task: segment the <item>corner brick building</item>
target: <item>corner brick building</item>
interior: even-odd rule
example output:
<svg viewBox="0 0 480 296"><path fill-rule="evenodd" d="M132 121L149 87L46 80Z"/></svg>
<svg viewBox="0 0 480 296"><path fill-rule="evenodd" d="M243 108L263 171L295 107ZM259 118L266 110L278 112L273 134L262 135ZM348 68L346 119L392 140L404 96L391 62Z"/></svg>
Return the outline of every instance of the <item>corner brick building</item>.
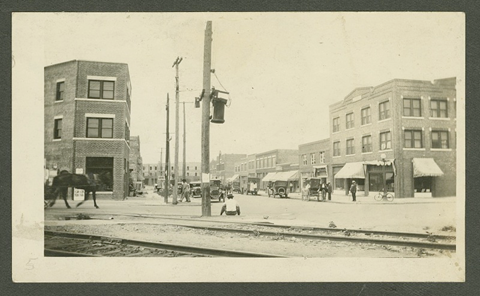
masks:
<svg viewBox="0 0 480 296"><path fill-rule="evenodd" d="M99 174L108 173L112 182L100 184L97 196L118 199L122 199L128 195L129 165L130 112L131 108L130 98L132 89L127 64L75 60L44 67L44 109L45 113L44 150L47 170L63 170L85 174Z"/></svg>
<svg viewBox="0 0 480 296"><path fill-rule="evenodd" d="M425 194L433 196L456 196L456 77L429 81L395 79L374 87L356 88L343 101L330 105L330 143L332 159L332 181L335 189L347 192L352 180L356 181L360 190L368 195L370 191L377 192L383 190L383 168L386 172L386 183L388 191L394 192L396 197L413 197Z"/></svg>

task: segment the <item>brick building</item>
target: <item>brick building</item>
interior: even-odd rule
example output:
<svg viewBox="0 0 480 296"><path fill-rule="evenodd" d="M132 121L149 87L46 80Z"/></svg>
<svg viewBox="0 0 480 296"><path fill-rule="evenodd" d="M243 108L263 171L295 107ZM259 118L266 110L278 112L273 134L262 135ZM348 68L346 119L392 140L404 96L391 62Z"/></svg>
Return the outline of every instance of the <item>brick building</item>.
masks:
<svg viewBox="0 0 480 296"><path fill-rule="evenodd" d="M219 153L219 154L215 159L210 162L210 179L220 179L222 182L222 184L227 184L227 179L231 178L236 174L235 169L235 163L242 159L246 157L246 154L223 154Z"/></svg>
<svg viewBox="0 0 480 296"><path fill-rule="evenodd" d="M360 190L368 195L370 191L383 191L384 178L389 192L394 192L396 197L411 197L427 194L434 196L456 196L456 78L448 78L429 81L395 79L374 87L358 88L352 91L343 101L330 105L330 143L332 158L332 170L334 189L348 191L348 187L352 180L356 180Z"/></svg>
<svg viewBox="0 0 480 296"><path fill-rule="evenodd" d="M252 154L240 159L234 163L234 170L235 174L234 176L240 187L244 192L247 188L248 182L248 177L256 178L256 154ZM232 183L236 181L232 179Z"/></svg>
<svg viewBox="0 0 480 296"><path fill-rule="evenodd" d="M298 164L299 162L300 185L303 189L305 180L312 177L321 177L323 182L327 183L331 179L332 173L331 160L332 160L330 148L330 139L326 138L321 140L303 144L299 145L298 151L299 155Z"/></svg>
<svg viewBox="0 0 480 296"><path fill-rule="evenodd" d="M44 121L45 125L44 138L45 161L47 169L62 170L86 174L106 174L110 181L100 184L97 196L118 199L122 199L128 195L129 165L130 112L131 108L130 98L132 89L127 64L75 60L44 67Z"/></svg>
<svg viewBox="0 0 480 296"><path fill-rule="evenodd" d="M287 171L291 169L295 169L298 170L298 167L290 168L293 165L298 165L298 149L276 149L256 154L255 165L255 172L257 177L260 181L259 189L264 189L268 186L268 182L262 180L267 174L279 171ZM298 179L291 185L295 185L293 190L296 190L298 186Z"/></svg>

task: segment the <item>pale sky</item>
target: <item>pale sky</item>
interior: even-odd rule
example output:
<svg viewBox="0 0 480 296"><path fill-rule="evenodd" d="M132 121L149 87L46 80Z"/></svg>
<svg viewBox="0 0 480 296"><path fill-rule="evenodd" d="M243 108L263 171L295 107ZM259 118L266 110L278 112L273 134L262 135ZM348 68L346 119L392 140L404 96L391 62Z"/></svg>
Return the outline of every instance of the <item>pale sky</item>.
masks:
<svg viewBox="0 0 480 296"><path fill-rule="evenodd" d="M34 105L43 106L43 67L75 59L83 60L128 63L132 85L131 135L140 135L143 163L159 162L161 148L165 148L165 105L168 92L171 105L170 122L172 161L175 141L175 70L172 65L177 56L183 57L180 67L180 101L192 101L200 94L203 84L204 33L207 21L211 20L213 29L212 66L220 82L212 75L212 87L230 92L231 106L226 108L224 125L210 124L210 159L216 157L219 152L253 154L275 149L297 149L298 145L329 137L329 105L342 100L356 87L375 86L396 78L428 80L451 77L464 81L465 42L464 15L460 13L379 13L301 12L265 13L45 13L13 14L13 47L14 69L37 73L30 87L17 90L17 94L33 98ZM187 161L201 161L201 108L195 109L192 104L187 104ZM180 104L180 162L183 156L183 127L182 108ZM37 129L43 139L41 126Z"/></svg>

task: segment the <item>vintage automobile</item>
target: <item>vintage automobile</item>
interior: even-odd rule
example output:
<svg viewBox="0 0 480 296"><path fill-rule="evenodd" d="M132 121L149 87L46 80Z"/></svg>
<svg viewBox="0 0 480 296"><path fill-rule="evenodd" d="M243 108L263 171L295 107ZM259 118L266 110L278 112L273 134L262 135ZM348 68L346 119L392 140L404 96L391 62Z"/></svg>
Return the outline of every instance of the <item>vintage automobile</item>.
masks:
<svg viewBox="0 0 480 296"><path fill-rule="evenodd" d="M284 198L288 198L288 191L287 193L288 185L288 181L280 181L276 180L278 181L273 181L271 182L269 196L273 196L274 198L278 195L281 198L286 197Z"/></svg>
<svg viewBox="0 0 480 296"><path fill-rule="evenodd" d="M258 189L259 179L257 178L252 177L248 177L247 184L247 190L246 194L248 195L249 193L252 195L258 195Z"/></svg>
<svg viewBox="0 0 480 296"><path fill-rule="evenodd" d="M223 199L223 187L221 184L221 180L217 179L213 180L210 180L210 199L218 199L219 201Z"/></svg>
<svg viewBox="0 0 480 296"><path fill-rule="evenodd" d="M199 181L192 181L191 183L190 181L191 195L192 197L197 198L198 198L202 196L201 186L201 182Z"/></svg>

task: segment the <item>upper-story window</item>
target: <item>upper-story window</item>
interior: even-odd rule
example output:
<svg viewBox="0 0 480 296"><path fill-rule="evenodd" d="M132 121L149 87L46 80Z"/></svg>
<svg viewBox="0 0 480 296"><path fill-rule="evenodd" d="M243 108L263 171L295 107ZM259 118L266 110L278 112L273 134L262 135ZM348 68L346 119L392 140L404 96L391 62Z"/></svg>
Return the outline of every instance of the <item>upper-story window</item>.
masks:
<svg viewBox="0 0 480 296"><path fill-rule="evenodd" d="M371 123L371 112L370 107L366 107L361 110L361 124L363 125Z"/></svg>
<svg viewBox="0 0 480 296"><path fill-rule="evenodd" d="M341 130L340 129L339 117L337 117L333 119L333 132L337 132Z"/></svg>
<svg viewBox="0 0 480 296"><path fill-rule="evenodd" d="M341 151L340 150L340 142L334 142L333 145L333 156L340 156Z"/></svg>
<svg viewBox="0 0 480 296"><path fill-rule="evenodd" d="M307 165L308 163L307 156L308 155L304 154L302 156L302 161L303 165Z"/></svg>
<svg viewBox="0 0 480 296"><path fill-rule="evenodd" d="M380 133L380 150L384 150L393 148L392 147L391 138L391 133L389 130L388 132L384 132Z"/></svg>
<svg viewBox="0 0 480 296"><path fill-rule="evenodd" d="M195 166L195 170L197 170L197 166Z"/></svg>
<svg viewBox="0 0 480 296"><path fill-rule="evenodd" d="M321 151L320 154L319 162L321 163L325 163L325 151Z"/></svg>
<svg viewBox="0 0 480 296"><path fill-rule="evenodd" d="M422 116L421 109L421 99L415 98L404 98L403 101L404 106L403 109L403 116L414 117L420 117Z"/></svg>
<svg viewBox="0 0 480 296"><path fill-rule="evenodd" d="M423 148L422 130L405 130L404 133L404 148Z"/></svg>
<svg viewBox="0 0 480 296"><path fill-rule="evenodd" d="M114 99L114 93L115 83L116 82L112 81L88 80L88 98L107 99Z"/></svg>
<svg viewBox="0 0 480 296"><path fill-rule="evenodd" d="M449 135L448 131L433 131L431 132L432 142L432 148L443 149L448 149L449 147Z"/></svg>
<svg viewBox="0 0 480 296"><path fill-rule="evenodd" d="M274 168L276 165L276 156L275 154L272 158L273 166Z"/></svg>
<svg viewBox="0 0 480 296"><path fill-rule="evenodd" d="M372 152L372 139L371 135L367 135L362 137L362 153Z"/></svg>
<svg viewBox="0 0 480 296"><path fill-rule="evenodd" d="M379 120L382 120L390 118L390 101L386 101L379 104Z"/></svg>
<svg viewBox="0 0 480 296"><path fill-rule="evenodd" d="M355 154L355 152L354 139L347 139L346 142L346 155L350 155Z"/></svg>
<svg viewBox="0 0 480 296"><path fill-rule="evenodd" d="M351 113L346 114L346 129L349 129L354 127L354 114L353 112Z"/></svg>
<svg viewBox="0 0 480 296"><path fill-rule="evenodd" d="M56 101L60 101L64 100L65 84L65 82L63 81L59 82L57 82L56 89Z"/></svg>
<svg viewBox="0 0 480 296"><path fill-rule="evenodd" d="M447 100L443 99L432 99L430 102L430 109L431 113L430 115L431 117L440 118L447 118L448 116L448 109Z"/></svg>
<svg viewBox="0 0 480 296"><path fill-rule="evenodd" d="M62 135L62 119L60 118L54 120L54 139L61 139Z"/></svg>
<svg viewBox="0 0 480 296"><path fill-rule="evenodd" d="M316 164L316 157L315 153L311 153L311 164Z"/></svg>
<svg viewBox="0 0 480 296"><path fill-rule="evenodd" d="M187 166L187 170L189 170L189 166Z"/></svg>
<svg viewBox="0 0 480 296"><path fill-rule="evenodd" d="M87 118L87 138L113 138L113 119L111 118Z"/></svg>

